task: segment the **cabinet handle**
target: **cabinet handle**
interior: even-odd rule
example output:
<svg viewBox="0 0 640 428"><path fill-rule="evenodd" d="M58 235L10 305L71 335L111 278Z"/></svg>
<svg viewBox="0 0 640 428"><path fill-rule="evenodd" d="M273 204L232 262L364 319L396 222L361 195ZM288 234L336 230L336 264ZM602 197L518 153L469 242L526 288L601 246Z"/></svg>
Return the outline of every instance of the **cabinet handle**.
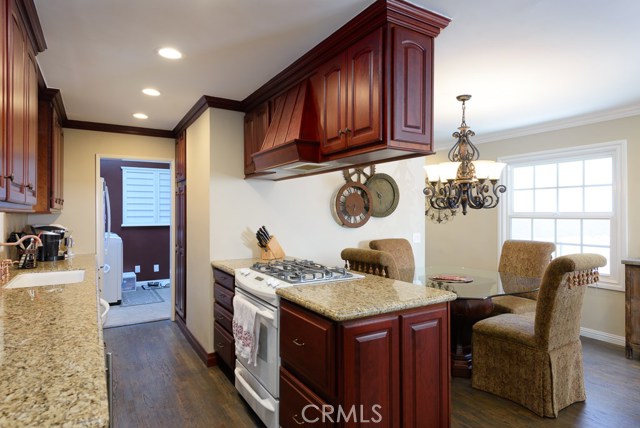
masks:
<svg viewBox="0 0 640 428"><path fill-rule="evenodd" d="M339 131L338 129L338 136L341 136L345 134L345 131L344 131L340 129Z"/></svg>
<svg viewBox="0 0 640 428"><path fill-rule="evenodd" d="M219 343L216 345L220 348L224 348L224 344L223 343Z"/></svg>
<svg viewBox="0 0 640 428"><path fill-rule="evenodd" d="M30 183L25 186L27 189L32 191L33 189L34 191L33 185Z"/></svg>
<svg viewBox="0 0 640 428"><path fill-rule="evenodd" d="M345 134L350 133L352 132L350 128L346 127L348 128L345 128L344 132Z"/></svg>
<svg viewBox="0 0 640 428"><path fill-rule="evenodd" d="M296 424L300 425L304 425L306 423L303 421L299 421L298 419L298 415L296 414L292 416L292 418Z"/></svg>
<svg viewBox="0 0 640 428"><path fill-rule="evenodd" d="M294 340L293 338L293 343L298 346L300 347L305 346L305 343L298 340L300 339L296 338Z"/></svg>
<svg viewBox="0 0 640 428"><path fill-rule="evenodd" d="M7 176L4 176L5 179L9 179L12 183L14 180L14 178L13 174L11 174Z"/></svg>

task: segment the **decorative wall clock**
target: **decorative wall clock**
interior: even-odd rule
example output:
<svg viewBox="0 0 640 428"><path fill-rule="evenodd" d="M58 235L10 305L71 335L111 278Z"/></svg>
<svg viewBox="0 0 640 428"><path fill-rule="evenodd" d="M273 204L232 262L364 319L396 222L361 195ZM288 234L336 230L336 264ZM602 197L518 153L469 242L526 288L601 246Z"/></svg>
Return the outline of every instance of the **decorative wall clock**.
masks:
<svg viewBox="0 0 640 428"><path fill-rule="evenodd" d="M364 184L357 182L348 182L340 188L336 195L334 208L337 219L340 224L346 227L355 228L359 227L365 224L371 216L372 202L371 194L369 190Z"/></svg>
<svg viewBox="0 0 640 428"><path fill-rule="evenodd" d="M372 210L371 215L375 217L385 217L394 212L398 204L400 195L398 185L392 177L383 173L377 173L368 178L365 185L370 191L372 195Z"/></svg>

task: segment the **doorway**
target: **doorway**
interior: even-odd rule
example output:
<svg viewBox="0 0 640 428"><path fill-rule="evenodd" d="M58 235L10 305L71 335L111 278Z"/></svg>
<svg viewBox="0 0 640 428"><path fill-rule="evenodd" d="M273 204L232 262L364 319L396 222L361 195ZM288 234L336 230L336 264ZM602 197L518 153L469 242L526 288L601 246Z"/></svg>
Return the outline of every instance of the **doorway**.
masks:
<svg viewBox="0 0 640 428"><path fill-rule="evenodd" d="M101 286L103 290L101 294L105 297L104 287L109 287L110 310L104 328L143 323L174 318L174 298L173 275L174 267L173 240L173 160L164 160L98 155L96 161L96 196L98 217L96 231L97 253L107 247L107 253L104 257ZM107 210L111 213L110 234L106 235L106 214ZM121 263L113 263L111 259L118 257L119 245L122 249ZM108 190L109 203L103 197L103 180ZM113 294L114 283L120 284L116 298ZM105 272L112 265L117 266L116 271Z"/></svg>

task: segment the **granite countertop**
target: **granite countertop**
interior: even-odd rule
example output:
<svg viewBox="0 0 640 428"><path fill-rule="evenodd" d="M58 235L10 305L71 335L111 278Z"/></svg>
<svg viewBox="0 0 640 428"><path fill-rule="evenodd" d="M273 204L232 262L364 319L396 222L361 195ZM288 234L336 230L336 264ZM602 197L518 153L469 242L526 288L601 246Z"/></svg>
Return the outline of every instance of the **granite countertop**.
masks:
<svg viewBox="0 0 640 428"><path fill-rule="evenodd" d="M640 265L640 258L629 258L625 259L622 259L622 264L629 265Z"/></svg>
<svg viewBox="0 0 640 428"><path fill-rule="evenodd" d="M320 284L298 285L276 289L276 293L281 297L335 321L343 321L419 307L455 300L457 294L447 291L367 274L363 279L358 279Z"/></svg>
<svg viewBox="0 0 640 428"><path fill-rule="evenodd" d="M211 261L212 267L219 269L233 276L235 269L246 268L251 266L257 262L264 262L266 261L259 258L247 258L245 259L221 260L217 260Z"/></svg>
<svg viewBox="0 0 640 428"><path fill-rule="evenodd" d="M95 255L76 255L68 260L53 262L39 262L35 269L11 270L11 278L24 273L85 269L84 282L73 284L14 289L0 288L0 427L46 426L83 427L108 427L108 409L102 329L99 318Z"/></svg>

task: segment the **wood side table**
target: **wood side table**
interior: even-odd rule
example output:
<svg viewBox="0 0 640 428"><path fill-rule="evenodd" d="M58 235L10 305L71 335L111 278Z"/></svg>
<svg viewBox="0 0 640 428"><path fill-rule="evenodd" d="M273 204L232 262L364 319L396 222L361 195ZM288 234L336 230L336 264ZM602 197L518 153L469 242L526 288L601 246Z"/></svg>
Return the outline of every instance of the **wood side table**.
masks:
<svg viewBox="0 0 640 428"><path fill-rule="evenodd" d="M625 341L626 357L629 359L640 359L640 259L625 259L621 261L625 266Z"/></svg>

